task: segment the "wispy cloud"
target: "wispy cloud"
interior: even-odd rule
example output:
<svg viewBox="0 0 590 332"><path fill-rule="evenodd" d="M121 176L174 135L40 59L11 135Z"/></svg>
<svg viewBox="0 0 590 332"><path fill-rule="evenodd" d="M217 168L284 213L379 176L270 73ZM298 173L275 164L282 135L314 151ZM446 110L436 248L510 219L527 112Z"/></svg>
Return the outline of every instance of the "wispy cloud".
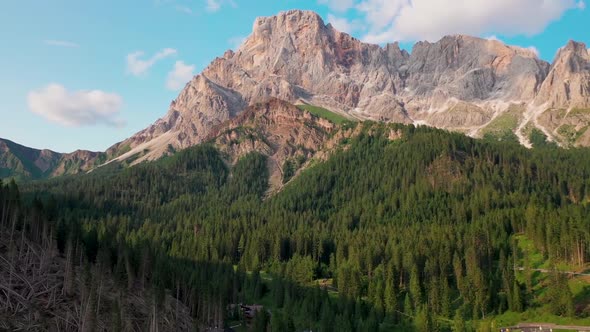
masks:
<svg viewBox="0 0 590 332"><path fill-rule="evenodd" d="M165 48L160 51L154 55L150 58L146 59L140 59L146 54L142 51L137 51L127 55L127 71L133 75L138 76L144 74L154 65L160 60L177 54L177 50L170 48Z"/></svg>
<svg viewBox="0 0 590 332"><path fill-rule="evenodd" d="M231 49L236 50L243 44L247 37L245 36L235 36L228 39L228 44L230 45Z"/></svg>
<svg viewBox="0 0 590 332"><path fill-rule="evenodd" d="M336 30L347 33L351 33L355 31L360 30L363 26L361 21L357 20L349 20L345 18L339 18L332 14L328 14L328 21Z"/></svg>
<svg viewBox="0 0 590 332"><path fill-rule="evenodd" d="M233 0L206 0L206 4L205 9L209 12L215 12L219 11L222 7L227 5L233 8L238 8L237 3Z"/></svg>
<svg viewBox="0 0 590 332"><path fill-rule="evenodd" d="M39 115L50 121L64 126L75 127L102 124L119 127L125 125L125 122L118 116L123 103L122 99L119 95L98 90L69 91L60 84L52 83L45 87L37 90L31 91L28 95L28 104L30 111Z"/></svg>
<svg viewBox="0 0 590 332"><path fill-rule="evenodd" d="M50 46L56 46L61 47L76 48L80 46L76 43L69 41L62 40L58 40L48 39L49 40L44 40L43 43Z"/></svg>
<svg viewBox="0 0 590 332"><path fill-rule="evenodd" d="M166 87L171 90L177 90L181 89L185 84L191 80L194 74L195 69L195 65L190 65L186 64L182 61L176 61L174 68L169 72L166 83Z"/></svg>
<svg viewBox="0 0 590 332"><path fill-rule="evenodd" d="M194 13L192 9L191 8L186 6L176 5L175 8L178 11L186 14L191 15Z"/></svg>
<svg viewBox="0 0 590 332"><path fill-rule="evenodd" d="M332 10L338 11L341 12L346 11L354 7L355 1L353 0L318 0L318 4L328 5L328 7Z"/></svg>
<svg viewBox="0 0 590 332"><path fill-rule="evenodd" d="M218 11L221 7L221 0L207 0L207 2L206 7L207 11L214 12Z"/></svg>

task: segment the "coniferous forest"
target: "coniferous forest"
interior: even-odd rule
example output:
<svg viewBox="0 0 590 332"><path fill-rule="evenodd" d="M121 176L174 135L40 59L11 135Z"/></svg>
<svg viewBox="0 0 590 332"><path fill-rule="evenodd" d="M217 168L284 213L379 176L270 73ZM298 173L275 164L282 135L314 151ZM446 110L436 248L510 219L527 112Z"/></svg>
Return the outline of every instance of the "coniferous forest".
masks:
<svg viewBox="0 0 590 332"><path fill-rule="evenodd" d="M235 326L238 331L485 331L529 319L590 325L590 277L584 277L590 262L590 150L538 146L530 150L516 144L472 139L460 134L430 128L366 122L346 125L359 127L359 135L342 141L326 160L313 159L277 193L269 193L267 160L262 154L250 153L231 166L213 145L203 144L159 160L130 167L110 163L87 174L19 184L5 180L0 186L0 329L111 331L202 330ZM237 304L262 305L249 322ZM400 133L391 140L390 131Z"/></svg>

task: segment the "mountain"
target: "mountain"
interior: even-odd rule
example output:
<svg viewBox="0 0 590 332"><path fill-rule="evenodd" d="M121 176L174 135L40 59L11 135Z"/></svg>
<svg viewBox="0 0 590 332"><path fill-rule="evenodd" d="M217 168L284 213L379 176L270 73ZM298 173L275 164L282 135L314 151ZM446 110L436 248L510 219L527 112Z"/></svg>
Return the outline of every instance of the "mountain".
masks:
<svg viewBox="0 0 590 332"><path fill-rule="evenodd" d="M257 117L256 112L262 112L278 121L265 123L257 121L259 137L270 135L280 140L268 146L261 139L252 146L225 146L235 163L235 154L252 148L271 156L273 183L280 183L283 165L310 153L288 148L289 152L283 151L290 142L275 135L300 128L306 123L301 114L295 115L293 105L305 105L354 121L370 120L432 126L464 133L473 137L518 142L531 148L533 139L538 136L543 141L552 141L563 147L590 146L590 58L586 45L571 41L558 52L552 64L543 61L530 49L506 45L499 41L461 35L447 36L434 43L418 41L408 53L396 43L379 46L365 43L324 23L319 15L309 11L291 10L274 16L255 19L252 33L235 52L230 50L216 59L189 82L171 104L166 115L147 128L112 146L103 154L80 151L65 155L35 150L25 153L23 149L5 146L2 155L3 177L18 174L25 177L40 178L89 170L105 162L122 162L129 165L156 159L182 149L215 139L218 145L232 143L227 138L215 138L216 133L243 125L240 121L249 121ZM324 144L325 135L314 132L314 152ZM285 127L282 122L290 116L294 122ZM289 113L283 120L278 120L282 111ZM245 112L251 116L238 117Z"/></svg>
<svg viewBox="0 0 590 332"><path fill-rule="evenodd" d="M157 159L171 148L182 149L202 142L215 127L235 117L256 102L272 97L292 103L305 103L325 108L351 119L423 124L463 132L475 137L509 138L530 146L530 132L536 127L550 139L564 146L590 144L587 139L565 139L559 129L540 119L551 115L551 109L590 108L588 85L588 52L584 44L571 42L561 50L552 65L543 61L530 49L506 45L499 41L459 35L445 37L435 43L417 42L409 54L396 43L381 46L364 43L325 24L318 14L308 11L292 10L270 17L259 18L254 22L253 31L236 52L230 50L214 60L204 71L193 78L171 104L168 113L151 126L109 149L110 154L119 156L120 161L141 153L141 160ZM590 117L585 110L578 121L586 122Z"/></svg>
<svg viewBox="0 0 590 332"><path fill-rule="evenodd" d="M31 148L20 145L9 140L0 138L0 178L35 179L39 179L69 174L76 174L82 172L88 171L101 164L107 159L104 153L79 150L72 153L58 153L47 149L41 150Z"/></svg>

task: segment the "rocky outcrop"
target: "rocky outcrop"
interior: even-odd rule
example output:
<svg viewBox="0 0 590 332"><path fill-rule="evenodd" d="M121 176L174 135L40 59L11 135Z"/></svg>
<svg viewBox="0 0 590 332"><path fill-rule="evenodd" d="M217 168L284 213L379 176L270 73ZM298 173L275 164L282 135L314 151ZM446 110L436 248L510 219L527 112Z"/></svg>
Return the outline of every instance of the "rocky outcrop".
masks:
<svg viewBox="0 0 590 332"><path fill-rule="evenodd" d="M312 114L282 100L271 98L270 100L252 105L235 118L211 129L205 140L213 143L222 153L230 163L234 163L241 157L252 152L258 152L268 156L268 166L270 173L271 190L275 190L281 187L285 179L285 165L290 163L290 167L298 168L306 161L312 158L322 147L328 136L336 127L333 123Z"/></svg>
<svg viewBox="0 0 590 332"><path fill-rule="evenodd" d="M590 108L590 53L585 44L572 41L569 41L567 45L559 50L554 60L548 75L541 86L540 92L535 100L535 104L539 105L544 104L549 108Z"/></svg>
<svg viewBox="0 0 590 332"><path fill-rule="evenodd" d="M558 51L549 72L540 89L531 108L533 110L532 123L543 130L548 137L562 146L590 146L590 134L588 130L590 123L590 53L585 44L572 41L569 41L567 45Z"/></svg>

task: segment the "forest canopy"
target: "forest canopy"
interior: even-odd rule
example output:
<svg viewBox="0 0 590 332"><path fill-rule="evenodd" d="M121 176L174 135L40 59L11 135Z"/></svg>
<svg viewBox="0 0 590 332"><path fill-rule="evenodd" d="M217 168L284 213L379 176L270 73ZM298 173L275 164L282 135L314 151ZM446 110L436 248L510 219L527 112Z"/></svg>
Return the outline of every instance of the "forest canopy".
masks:
<svg viewBox="0 0 590 332"><path fill-rule="evenodd" d="M478 324L508 313L536 312L588 323L590 285L586 284L573 293L569 277L558 271L587 269L590 255L590 152L586 149L559 149L552 146L527 149L515 144L480 140L432 128L365 122L352 125L361 126L359 135L341 142L326 161L315 160L275 195L269 195L267 157L258 153L247 154L234 165L227 164L217 149L207 144L183 150L167 158L129 168L107 167L88 174L25 184L8 183L1 186L2 228L6 234L14 228L40 244L52 238L61 257L83 257L70 267L99 264L128 292L143 284L157 294L166 291L186 307L196 326L221 326L240 317L230 306L237 303L264 304L266 310L257 314L251 329L279 331L317 330L321 331L464 330L479 328ZM552 272L541 275L535 269L538 262ZM108 329L109 320L98 317L97 321ZM81 296L86 301L97 301L98 296ZM400 133L393 140L390 132Z"/></svg>

